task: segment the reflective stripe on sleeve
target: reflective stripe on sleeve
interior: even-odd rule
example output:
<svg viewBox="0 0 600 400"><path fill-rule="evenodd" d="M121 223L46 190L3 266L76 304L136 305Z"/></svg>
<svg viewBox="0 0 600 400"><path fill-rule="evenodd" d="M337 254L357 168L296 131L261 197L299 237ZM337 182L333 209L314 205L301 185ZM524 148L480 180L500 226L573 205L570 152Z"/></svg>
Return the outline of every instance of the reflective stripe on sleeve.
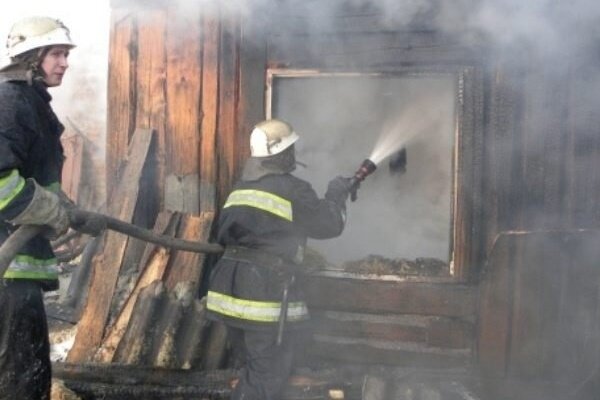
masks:
<svg viewBox="0 0 600 400"><path fill-rule="evenodd" d="M47 280L54 279L58 279L57 259L53 257L49 259L37 259L31 256L25 255L17 255L13 261L10 264L4 275L4 278L9 279L42 279Z"/></svg>
<svg viewBox="0 0 600 400"><path fill-rule="evenodd" d="M289 221L293 221L292 205L290 201L268 192L257 190L245 189L247 190L234 190L228 197L224 207L225 208L233 206L247 206L252 207L271 213Z"/></svg>
<svg viewBox="0 0 600 400"><path fill-rule="evenodd" d="M0 178L0 210L3 210L21 191L25 185L25 179L20 176L19 172L15 169L7 176Z"/></svg>
<svg viewBox="0 0 600 400"><path fill-rule="evenodd" d="M245 320L260 322L274 322L278 321L281 310L281 302L266 302L240 299L227 295L213 291L209 291L207 295L207 309L227 316ZM308 319L308 310L304 302L290 302L288 306L287 321L298 321Z"/></svg>

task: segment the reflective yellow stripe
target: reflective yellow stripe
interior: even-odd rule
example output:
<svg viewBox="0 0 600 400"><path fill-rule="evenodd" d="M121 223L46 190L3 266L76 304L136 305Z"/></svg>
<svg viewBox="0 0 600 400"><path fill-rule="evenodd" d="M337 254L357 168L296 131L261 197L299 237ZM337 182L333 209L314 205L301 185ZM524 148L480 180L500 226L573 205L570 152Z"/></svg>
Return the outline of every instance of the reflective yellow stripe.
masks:
<svg viewBox="0 0 600 400"><path fill-rule="evenodd" d="M209 291L207 295L207 309L227 316L245 320L260 322L274 322L278 321L281 310L281 302L271 302L255 301L240 299L220 293ZM303 320L308 318L308 311L305 302L292 302L288 304L287 320L292 321L296 321Z"/></svg>
<svg viewBox="0 0 600 400"><path fill-rule="evenodd" d="M58 272L43 272L35 271L37 272L19 271L15 271L7 270L4 275L4 279L20 279L43 280L53 280L58 279Z"/></svg>
<svg viewBox="0 0 600 400"><path fill-rule="evenodd" d="M19 172L15 169L7 176L0 178L0 210L3 210L21 191L25 185L25 179L20 176Z"/></svg>
<svg viewBox="0 0 600 400"><path fill-rule="evenodd" d="M247 206L257 208L271 213L289 221L293 221L292 205L290 201L265 191L245 189L247 190L235 190L229 195L224 207L225 208L233 206Z"/></svg>
<svg viewBox="0 0 600 400"><path fill-rule="evenodd" d="M58 279L57 263L57 259L53 257L49 259L38 259L34 257L26 255L17 255L14 260L10 263L9 267L5 273L3 278L12 279Z"/></svg>

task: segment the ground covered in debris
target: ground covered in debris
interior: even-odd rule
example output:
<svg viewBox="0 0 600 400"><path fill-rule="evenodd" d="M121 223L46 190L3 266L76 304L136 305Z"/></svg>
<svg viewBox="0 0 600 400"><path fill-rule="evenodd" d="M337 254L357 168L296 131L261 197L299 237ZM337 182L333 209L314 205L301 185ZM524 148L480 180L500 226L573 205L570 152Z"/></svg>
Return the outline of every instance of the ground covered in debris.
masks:
<svg viewBox="0 0 600 400"><path fill-rule="evenodd" d="M363 259L344 263L342 266L346 272L370 274L383 275L409 275L432 276L439 276L448 275L448 264L441 260L433 258L417 258L414 260L405 259L403 258L391 259L378 255L370 255Z"/></svg>
<svg viewBox="0 0 600 400"><path fill-rule="evenodd" d="M442 260L435 258L422 257L412 260L404 258L389 258L379 255L369 255L363 259L349 261L339 265L332 264L326 257L312 248L308 248L305 257L303 265L312 270L318 270L335 269L350 273L376 275L420 276L434 277L449 276L449 268L448 263Z"/></svg>

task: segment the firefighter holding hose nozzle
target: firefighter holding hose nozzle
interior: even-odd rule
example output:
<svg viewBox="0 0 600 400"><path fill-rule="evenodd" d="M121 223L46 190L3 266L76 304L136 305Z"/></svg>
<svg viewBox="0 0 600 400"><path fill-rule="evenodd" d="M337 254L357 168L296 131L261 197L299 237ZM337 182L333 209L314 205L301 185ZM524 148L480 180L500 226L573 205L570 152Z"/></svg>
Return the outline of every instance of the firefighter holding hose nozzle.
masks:
<svg viewBox="0 0 600 400"><path fill-rule="evenodd" d="M278 400L292 369L294 349L301 328L308 319L308 310L300 292L293 284L294 276L302 261L307 238L324 239L339 236L345 227L346 202L351 189L351 178L337 177L330 181L324 198L319 198L309 183L292 175L296 165L294 144L299 138L288 123L274 119L257 123L250 135L251 156L247 161L241 178L227 198L219 218L217 237L219 243L225 247L225 251L212 273L207 298L207 307L210 319L224 322L227 326L230 340L238 354L244 355L240 378L231 398L235 400Z"/></svg>

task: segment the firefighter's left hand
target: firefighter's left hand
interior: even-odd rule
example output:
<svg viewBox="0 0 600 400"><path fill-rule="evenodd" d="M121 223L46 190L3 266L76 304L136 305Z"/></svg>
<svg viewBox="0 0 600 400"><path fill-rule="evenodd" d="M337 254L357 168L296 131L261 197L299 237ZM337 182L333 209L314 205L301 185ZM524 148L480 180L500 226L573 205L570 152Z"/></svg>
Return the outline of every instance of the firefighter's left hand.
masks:
<svg viewBox="0 0 600 400"><path fill-rule="evenodd" d="M327 190L325 194L325 198L334 202L341 205L345 205L351 189L351 178L347 178L340 176L338 176L329 182Z"/></svg>

